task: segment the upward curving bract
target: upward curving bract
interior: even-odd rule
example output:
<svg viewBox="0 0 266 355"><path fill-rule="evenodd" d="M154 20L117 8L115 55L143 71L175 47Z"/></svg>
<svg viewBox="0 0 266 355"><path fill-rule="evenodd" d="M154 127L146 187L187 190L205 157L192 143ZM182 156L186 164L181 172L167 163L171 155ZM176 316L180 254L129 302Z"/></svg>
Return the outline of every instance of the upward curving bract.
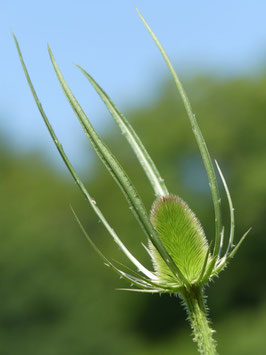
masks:
<svg viewBox="0 0 266 355"><path fill-rule="evenodd" d="M158 170L149 154L135 131L123 114L121 113L107 94L93 78L81 67L78 64L77 66L85 76L90 82L94 88L105 104L107 108L116 122L120 128L122 133L126 138L132 149L136 155L142 167L150 182L153 189L154 189L155 195L159 197L163 196L168 195L168 191L166 186Z"/></svg>

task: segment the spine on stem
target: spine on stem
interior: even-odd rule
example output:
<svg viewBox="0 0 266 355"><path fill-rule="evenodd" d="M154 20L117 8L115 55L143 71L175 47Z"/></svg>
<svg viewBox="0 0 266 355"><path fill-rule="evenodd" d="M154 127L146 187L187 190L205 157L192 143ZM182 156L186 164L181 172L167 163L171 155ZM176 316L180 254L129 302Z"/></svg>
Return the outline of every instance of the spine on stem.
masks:
<svg viewBox="0 0 266 355"><path fill-rule="evenodd" d="M214 330L211 329L209 321L207 317L207 312L206 305L201 287L194 287L187 290L185 290L182 294L183 301L189 317L193 334L193 340L197 343L200 354L205 355L217 355L216 347L216 343L213 337Z"/></svg>

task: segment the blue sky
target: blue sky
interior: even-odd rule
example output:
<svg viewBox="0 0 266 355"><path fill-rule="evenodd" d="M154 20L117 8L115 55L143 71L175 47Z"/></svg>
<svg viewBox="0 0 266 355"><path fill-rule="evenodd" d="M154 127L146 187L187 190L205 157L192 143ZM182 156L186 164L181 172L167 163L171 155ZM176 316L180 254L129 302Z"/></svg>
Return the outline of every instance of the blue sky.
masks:
<svg viewBox="0 0 266 355"><path fill-rule="evenodd" d="M47 42L49 42L59 66L69 84L98 130L103 131L110 120L103 105L86 80L74 66L73 62L80 64L100 83L122 110L156 97L156 87L162 78L168 75L167 69L158 51L138 17L135 7L139 9L163 44L181 77L201 68L220 75L236 75L249 73L262 67L266 46L266 1L231 0L183 1L119 0L31 1L1 1L0 10L0 41L1 45L0 88L0 130L7 135L9 143L17 150L22 151L37 148L43 151L46 156L59 161L54 148L34 103L24 77L10 32L14 31L17 37L32 79L40 99L61 140L70 156L81 162L83 158L83 136L74 116L60 89L47 53Z"/></svg>

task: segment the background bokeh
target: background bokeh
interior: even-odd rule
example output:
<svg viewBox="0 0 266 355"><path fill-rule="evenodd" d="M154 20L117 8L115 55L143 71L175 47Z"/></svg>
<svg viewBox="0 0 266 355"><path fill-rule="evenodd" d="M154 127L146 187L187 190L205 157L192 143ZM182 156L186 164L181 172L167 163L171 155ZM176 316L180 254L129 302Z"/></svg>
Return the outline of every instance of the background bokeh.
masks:
<svg viewBox="0 0 266 355"><path fill-rule="evenodd" d="M252 225L250 235L228 268L206 290L220 354L239 355L264 354L266 323L265 241L266 187L266 77L264 66L266 27L263 17L266 7L264 1L223 1L187 2L183 4L172 1L157 2L145 1L101 1L65 1L38 3L31 1L1 3L0 35L2 44L0 98L0 194L1 198L0 235L0 355L35 354L41 355L68 354L116 355L121 354L196 354L196 348L191 339L185 313L175 297L120 292L115 289L128 285L107 269L82 236L69 207L74 207L92 238L108 257L127 263L117 249L67 173L41 120L26 83L10 33L10 28L16 33L37 92L66 150L98 204L121 238L147 266L152 267L140 242L146 242L142 231L134 219L118 188L99 161L86 140L57 83L46 50L46 41L50 44L67 80L97 129L116 155L134 182L146 205L150 210L154 195L136 159L99 99L73 66L72 61L80 63L99 81L132 123L157 165L171 192L183 197L199 217L210 240L214 233L213 212L206 174L183 107L161 57L139 20L133 6L137 5L163 43L182 78L212 156L220 163L232 193L236 214L236 240ZM223 192L224 225L228 232L228 209Z"/></svg>

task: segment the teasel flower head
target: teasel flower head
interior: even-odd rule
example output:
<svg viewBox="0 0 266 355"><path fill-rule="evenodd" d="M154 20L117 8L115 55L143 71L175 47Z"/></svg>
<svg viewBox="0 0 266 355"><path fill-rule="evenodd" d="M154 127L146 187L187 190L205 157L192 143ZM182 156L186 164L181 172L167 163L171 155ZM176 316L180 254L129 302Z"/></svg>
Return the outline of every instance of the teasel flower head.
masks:
<svg viewBox="0 0 266 355"><path fill-rule="evenodd" d="M16 45L27 80L36 103L53 140L66 166L86 199L112 238L136 269L132 270L125 266L116 265L106 258L97 247L93 238L88 235L74 211L73 212L84 234L91 245L109 267L129 282L132 287L127 290L154 293L167 293L184 294L184 290L188 290L196 286L202 287L221 272L235 254L248 233L245 233L236 246L234 246L234 231L235 225L234 210L228 186L216 161L216 166L226 192L231 219L230 232L227 238L227 245L224 249L224 229L222 225L221 208L221 201L213 163L184 89L164 49L140 13L140 17L160 51L171 73L187 112L207 173L214 207L215 223L215 236L208 241L198 219L182 198L169 193L167 188L154 163L138 136L131 125L96 81L81 67L77 66L89 81L103 101L136 155L156 195L156 199L149 214L146 209L133 183L109 148L102 140L94 129L90 121L65 81L50 48L48 47L50 58L61 86L72 108L98 156L118 185L128 202L130 208L146 235L148 241L145 248L151 258L154 270L148 270L128 249L106 219L103 214L74 169L53 129L37 96L26 67L17 40L13 34Z"/></svg>

